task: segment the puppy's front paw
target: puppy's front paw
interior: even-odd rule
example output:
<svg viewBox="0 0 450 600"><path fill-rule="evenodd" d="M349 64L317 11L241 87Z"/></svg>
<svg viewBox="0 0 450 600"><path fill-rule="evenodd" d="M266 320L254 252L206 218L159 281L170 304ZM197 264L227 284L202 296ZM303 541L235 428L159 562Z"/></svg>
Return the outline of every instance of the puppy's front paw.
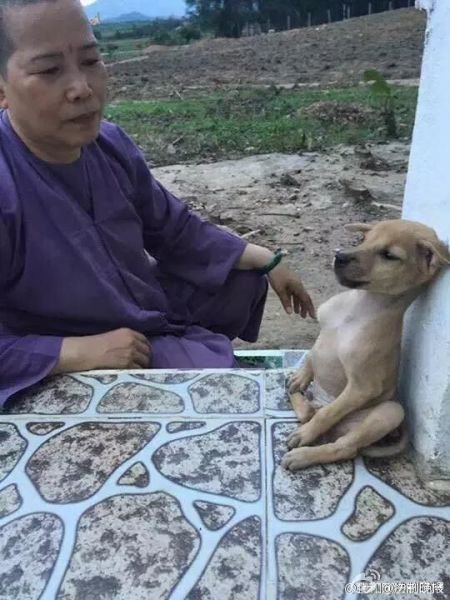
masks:
<svg viewBox="0 0 450 600"><path fill-rule="evenodd" d="M306 391L311 381L311 379L304 369L299 369L298 371L290 376L287 381L289 393L300 392L302 393Z"/></svg>
<svg viewBox="0 0 450 600"><path fill-rule="evenodd" d="M307 425L302 425L295 430L288 438L288 446L290 449L308 445L313 441L309 432Z"/></svg>
<svg viewBox="0 0 450 600"><path fill-rule="evenodd" d="M311 453L310 452L311 448L297 448L292 450L285 455L282 460L282 467L290 471L295 471L303 469L308 467L314 464Z"/></svg>
<svg viewBox="0 0 450 600"><path fill-rule="evenodd" d="M296 448L300 445L302 440L302 436L301 427L298 427L295 431L290 434L287 440L287 445L290 450Z"/></svg>
<svg viewBox="0 0 450 600"><path fill-rule="evenodd" d="M311 421L301 426L289 436L288 441L288 447L291 448L306 446L310 446L314 442L315 442L319 435L315 433L314 428L312 425L313 421Z"/></svg>

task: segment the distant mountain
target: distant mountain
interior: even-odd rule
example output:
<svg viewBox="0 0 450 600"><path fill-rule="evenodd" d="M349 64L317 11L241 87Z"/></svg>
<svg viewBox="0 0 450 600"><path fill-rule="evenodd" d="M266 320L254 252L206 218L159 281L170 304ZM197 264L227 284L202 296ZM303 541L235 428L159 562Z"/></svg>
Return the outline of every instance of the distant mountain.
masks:
<svg viewBox="0 0 450 600"><path fill-rule="evenodd" d="M98 0L84 8L89 18L92 18L99 14L102 21L118 18L131 13L140 13L142 17L153 18L162 18L172 16L184 16L186 10L186 6L184 0Z"/></svg>
<svg viewBox="0 0 450 600"><path fill-rule="evenodd" d="M129 23L141 21L148 21L150 17L139 12L131 12L129 13L123 14L115 18L103 19L103 22L110 23Z"/></svg>

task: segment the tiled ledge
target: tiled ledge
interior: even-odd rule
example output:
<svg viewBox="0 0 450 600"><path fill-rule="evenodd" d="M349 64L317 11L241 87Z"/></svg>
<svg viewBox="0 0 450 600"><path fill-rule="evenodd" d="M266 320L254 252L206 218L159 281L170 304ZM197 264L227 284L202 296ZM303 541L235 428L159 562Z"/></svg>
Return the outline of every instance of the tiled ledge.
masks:
<svg viewBox="0 0 450 600"><path fill-rule="evenodd" d="M118 600L266 600L329 600L357 597L344 592L345 585L366 569L374 569L384 581L444 581L448 593L434 598L449 598L450 496L434 494L422 486L408 457L386 460L358 461L315 467L293 474L283 470L279 464L286 447L286 437L296 424L285 393L286 374L302 360L304 353L274 352L264 365L284 368L183 371L94 372L54 378L18 398L0 418L0 598L7 600Z"/></svg>
<svg viewBox="0 0 450 600"><path fill-rule="evenodd" d="M69 415L83 417L132 417L136 419L153 415L164 417L177 416L183 419L249 415L257 417L270 416L294 416L289 404L286 392L286 378L292 370L302 362L306 352L299 351L245 352L240 351L237 355L239 360L248 364L254 364L256 368L186 370L169 370L97 371L58 376L37 385L17 397L7 406L5 414L18 418L27 415ZM257 368L261 361L266 369Z"/></svg>

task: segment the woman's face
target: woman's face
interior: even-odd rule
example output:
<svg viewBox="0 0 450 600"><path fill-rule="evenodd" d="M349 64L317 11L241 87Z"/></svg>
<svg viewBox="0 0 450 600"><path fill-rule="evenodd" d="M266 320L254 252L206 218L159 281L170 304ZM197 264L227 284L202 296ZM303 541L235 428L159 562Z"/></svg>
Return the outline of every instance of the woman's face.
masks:
<svg viewBox="0 0 450 600"><path fill-rule="evenodd" d="M5 76L0 79L0 106L8 109L12 125L27 146L39 157L50 162L70 162L78 158L82 146L91 142L97 137L106 99L106 68L101 59L91 27L78 0L59 0L55 2L44 1L37 4L7 8L5 24L14 49L7 63Z"/></svg>

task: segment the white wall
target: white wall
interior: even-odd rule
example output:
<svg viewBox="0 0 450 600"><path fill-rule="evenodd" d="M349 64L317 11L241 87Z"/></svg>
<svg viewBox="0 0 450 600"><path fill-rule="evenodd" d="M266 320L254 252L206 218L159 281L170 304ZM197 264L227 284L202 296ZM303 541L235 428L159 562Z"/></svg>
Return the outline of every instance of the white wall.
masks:
<svg viewBox="0 0 450 600"><path fill-rule="evenodd" d="M413 444L417 452L423 476L429 479L450 479L450 271L442 275L430 291L418 300L410 310L405 323L404 342L404 353L401 382L401 395L407 406ZM428 13L428 23L417 112L404 203L403 217L425 223L435 228L441 239L448 243L450 235L450 0L416 0L416 7L426 9Z"/></svg>

